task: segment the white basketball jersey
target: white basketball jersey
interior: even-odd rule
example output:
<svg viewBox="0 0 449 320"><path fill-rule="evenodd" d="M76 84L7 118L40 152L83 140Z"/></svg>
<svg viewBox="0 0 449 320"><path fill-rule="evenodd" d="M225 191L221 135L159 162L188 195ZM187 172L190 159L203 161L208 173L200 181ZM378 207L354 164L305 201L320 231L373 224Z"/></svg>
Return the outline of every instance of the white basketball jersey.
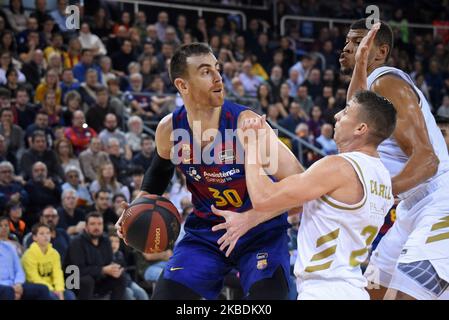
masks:
<svg viewBox="0 0 449 320"><path fill-rule="evenodd" d="M346 281L357 287L362 288L367 285L367 280L362 274L360 264L367 259L369 247L377 235L384 222L385 217L395 201L392 194L391 179L389 173L379 158L372 157L360 152L353 152L339 154L353 166L364 188L364 197L358 204L344 204L326 195L318 199L310 201L304 204L297 240L298 248L298 255L295 265L294 272L300 282L311 280Z"/></svg>
<svg viewBox="0 0 449 320"><path fill-rule="evenodd" d="M381 67L376 69L368 76L367 85L369 90L374 81L380 77L387 74L393 74L401 78L411 86L419 97L419 104L425 120L429 138L435 153L440 161L437 173L431 178L428 181L448 171L449 171L449 159L448 150L443 136L431 112L430 104L429 103L421 91L416 87L408 74L399 69L391 67ZM408 157L401 149L392 135L391 137L385 140L379 145L378 150L381 160L389 171L392 177L396 176L403 168L408 160ZM400 195L400 198L405 198L415 190L416 187Z"/></svg>

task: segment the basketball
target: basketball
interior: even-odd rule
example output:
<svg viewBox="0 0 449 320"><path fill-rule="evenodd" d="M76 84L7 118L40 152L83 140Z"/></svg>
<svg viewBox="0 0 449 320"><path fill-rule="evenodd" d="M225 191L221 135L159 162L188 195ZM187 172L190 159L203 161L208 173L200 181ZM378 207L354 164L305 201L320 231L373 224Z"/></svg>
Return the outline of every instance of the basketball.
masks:
<svg viewBox="0 0 449 320"><path fill-rule="evenodd" d="M181 220L177 209L171 202L162 196L154 195L146 195L133 201L125 212L122 224L124 239L128 245L144 253L156 253L172 249L180 231L180 226Z"/></svg>

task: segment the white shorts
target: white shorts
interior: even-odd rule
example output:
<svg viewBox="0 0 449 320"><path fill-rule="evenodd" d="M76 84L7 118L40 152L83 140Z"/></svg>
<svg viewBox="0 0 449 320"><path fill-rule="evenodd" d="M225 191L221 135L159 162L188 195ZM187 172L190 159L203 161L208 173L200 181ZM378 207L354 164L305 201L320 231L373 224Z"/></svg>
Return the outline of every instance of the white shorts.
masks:
<svg viewBox="0 0 449 320"><path fill-rule="evenodd" d="M378 283L385 287L393 287L399 290L404 287L408 288L406 293L419 299L428 296L422 292L410 293L410 287L414 285L409 286L402 284L408 280L414 281L405 274L405 278L395 274L401 272L398 268L398 264L407 264L419 261L429 260L440 278L449 282L449 237L449 171L428 183L424 184L419 188L408 198L400 202L396 210L397 219L386 235L382 238L378 246L371 256L369 270L377 270L366 277L371 282Z"/></svg>
<svg viewBox="0 0 449 320"><path fill-rule="evenodd" d="M307 280L301 282L297 279L298 300L369 300L370 298L368 292L363 288L357 287L345 281L321 280Z"/></svg>

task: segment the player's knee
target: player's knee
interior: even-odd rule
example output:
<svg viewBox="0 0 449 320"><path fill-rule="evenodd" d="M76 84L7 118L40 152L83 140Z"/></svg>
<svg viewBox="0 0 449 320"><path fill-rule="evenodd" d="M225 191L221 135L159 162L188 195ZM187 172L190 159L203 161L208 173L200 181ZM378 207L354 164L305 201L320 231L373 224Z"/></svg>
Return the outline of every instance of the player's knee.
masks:
<svg viewBox="0 0 449 320"><path fill-rule="evenodd" d="M150 300L198 300L202 297L189 288L175 281L168 279L164 279L164 272L162 272L157 283L152 296Z"/></svg>
<svg viewBox="0 0 449 320"><path fill-rule="evenodd" d="M249 291L248 299L253 300L286 300L288 297L289 287L286 278L284 274L284 270L279 266L275 272L273 277L260 280L254 283L251 287Z"/></svg>

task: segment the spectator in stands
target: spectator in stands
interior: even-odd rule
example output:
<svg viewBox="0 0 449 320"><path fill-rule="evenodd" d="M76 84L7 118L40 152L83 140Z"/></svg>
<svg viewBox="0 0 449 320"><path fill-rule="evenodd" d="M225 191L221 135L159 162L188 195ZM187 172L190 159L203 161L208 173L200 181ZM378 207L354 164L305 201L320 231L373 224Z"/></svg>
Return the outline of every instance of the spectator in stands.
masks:
<svg viewBox="0 0 449 320"><path fill-rule="evenodd" d="M44 132L45 138L46 136L47 147L50 148L53 146L54 136L53 132L49 126L48 114L44 111L38 110L35 117L34 124L30 125L26 130L25 136L26 142L27 147L32 144L32 137L35 131L39 131Z"/></svg>
<svg viewBox="0 0 449 320"><path fill-rule="evenodd" d="M107 153L101 150L101 142L99 138L95 136L91 141L88 149L82 152L79 157L82 170L84 174L86 181L90 182L95 180L97 176L97 172L99 169L102 163L109 162L109 157Z"/></svg>
<svg viewBox="0 0 449 320"><path fill-rule="evenodd" d="M102 82L100 83L104 86L107 86L108 81L111 79L115 79L116 75L112 72L112 62L110 57L108 56L102 56L100 59L101 76Z"/></svg>
<svg viewBox="0 0 449 320"><path fill-rule="evenodd" d="M112 30L113 24L107 11L104 7L98 7L98 8L92 19L91 26L92 26L91 31L102 39L107 39L107 38L112 32Z"/></svg>
<svg viewBox="0 0 449 320"><path fill-rule="evenodd" d="M63 61L64 52L63 45L64 43L63 38L61 33L53 33L51 37L51 44L44 49L44 57L48 63L49 61L50 55L53 53L57 53L59 58L59 61Z"/></svg>
<svg viewBox="0 0 449 320"><path fill-rule="evenodd" d="M47 166L42 162L38 161L32 165L32 179L27 182L25 189L29 196L29 203L27 207L28 211L27 213L29 220L29 225L33 225L37 220L37 214L46 206L51 204L55 206L59 204L61 191L59 186L53 179L48 177Z"/></svg>
<svg viewBox="0 0 449 320"><path fill-rule="evenodd" d="M110 161L101 165L97 175L97 179L92 182L90 186L90 191L96 199L96 193L100 190L107 190L113 195L121 193L126 197L128 202L130 199L130 193L128 187L123 185L119 182L117 180L115 173L113 164Z"/></svg>
<svg viewBox="0 0 449 320"><path fill-rule="evenodd" d="M80 95L77 91L69 91L65 96L64 101L64 105L62 115L62 123L63 123L65 127L69 127L73 125L73 116L76 110L81 110L82 99Z"/></svg>
<svg viewBox="0 0 449 320"><path fill-rule="evenodd" d="M73 68L73 73L74 77L78 80L79 84L85 82L86 73L88 69L93 69L97 71L97 73L98 81L101 82L101 70L93 61L93 54L92 50L83 48L81 51L81 57L80 62L76 64Z"/></svg>
<svg viewBox="0 0 449 320"><path fill-rule="evenodd" d="M13 167L15 172L17 172L18 171L17 158L15 154L6 148L5 138L0 134L0 162L7 161L11 163Z"/></svg>
<svg viewBox="0 0 449 320"><path fill-rule="evenodd" d="M321 135L321 128L324 123L325 123L322 117L322 112L320 107L318 106L313 106L311 111L310 114L310 118L307 122L309 129L309 130L313 135L316 138Z"/></svg>
<svg viewBox="0 0 449 320"><path fill-rule="evenodd" d="M5 214L8 218L9 226L10 233L14 235L17 239L19 243L22 243L23 238L28 230L28 226L27 222L30 222L29 216L23 216L23 208L21 203L17 200L10 200L5 206L5 211L4 209Z"/></svg>
<svg viewBox="0 0 449 320"><path fill-rule="evenodd" d="M151 100L151 96L143 89L143 76L139 73L135 73L129 76L130 81L130 85L125 93L125 98L128 103L131 107L134 113L142 117L151 118L154 114L152 110Z"/></svg>
<svg viewBox="0 0 449 320"><path fill-rule="evenodd" d="M443 99L442 105L438 108L437 113L438 116L449 119L449 95L445 95Z"/></svg>
<svg viewBox="0 0 449 320"><path fill-rule="evenodd" d="M22 262L27 281L31 283L40 284L45 284L50 291L52 298L58 300L74 300L75 296L73 292L69 290L65 290L65 286L64 277L61 265L61 258L58 252L53 247L50 242L51 238L51 232L50 227L42 223L38 223L32 227L32 237L34 242L31 245L25 252L22 258Z"/></svg>
<svg viewBox="0 0 449 320"><path fill-rule="evenodd" d="M120 152L125 155L126 159L131 159L132 155L131 149L126 140L125 134L118 128L118 124L117 117L114 113L108 113L105 118L104 125L105 129L104 129L99 133L99 137L103 145L107 146L110 138L116 138L120 143Z"/></svg>
<svg viewBox="0 0 449 320"><path fill-rule="evenodd" d="M337 154L338 152L337 146L335 142L332 137L333 135L333 129L332 125L326 123L322 125L321 130L321 134L316 140L322 147L322 151L327 155Z"/></svg>
<svg viewBox="0 0 449 320"><path fill-rule="evenodd" d="M266 114L268 109L269 105L274 102L272 95L271 89L268 84L264 83L261 83L257 89L257 102L255 106L254 111L260 114Z"/></svg>
<svg viewBox="0 0 449 320"><path fill-rule="evenodd" d="M45 60L43 55L43 51L37 48L32 50L28 57L21 59L25 62L22 67L22 71L27 82L35 89L40 83L43 76L44 78L46 68L45 64ZM35 31L29 34L31 35L35 35L36 39L32 40L35 46L34 42L38 42L38 35Z"/></svg>
<svg viewBox="0 0 449 320"><path fill-rule="evenodd" d="M61 104L61 89L59 86L58 74L54 69L49 69L46 74L43 82L39 84L36 89L35 96L35 103L39 103L44 104L45 95L52 90L55 94L56 104L59 105Z"/></svg>
<svg viewBox="0 0 449 320"><path fill-rule="evenodd" d="M298 85L302 85L304 81L308 78L309 74L315 63L314 59L309 55L304 55L301 60L302 61L299 61L290 68L290 73L292 71L291 70L295 70L299 73L297 73L298 77L296 81L297 84L298 82Z"/></svg>
<svg viewBox="0 0 449 320"><path fill-rule="evenodd" d="M257 60L262 66L265 70L269 70L271 62L272 62L273 58L273 54L274 54L272 50L269 46L269 39L268 34L264 33L260 33L258 36L257 41L257 45L252 49L253 53L257 56Z"/></svg>
<svg viewBox="0 0 449 320"><path fill-rule="evenodd" d="M85 82L81 83L79 91L84 105L84 109L88 110L94 106L97 102L97 98L98 90L101 86L100 82L98 81L97 70L90 67L86 72Z"/></svg>
<svg viewBox="0 0 449 320"><path fill-rule="evenodd" d="M82 52L86 49L91 50L93 55L95 56L100 55L106 55L107 53L106 47L104 45L101 39L96 35L91 33L90 31L90 27L88 23L84 22L81 26L80 32L78 38L81 44L82 50L83 48ZM77 79L81 82L84 82L80 79Z"/></svg>
<svg viewBox="0 0 449 320"><path fill-rule="evenodd" d="M333 46L333 42L330 40L326 40L323 45L322 49L322 53L325 60L326 69L330 69L335 71L339 69L339 63L337 58L337 54L334 49Z"/></svg>
<svg viewBox="0 0 449 320"><path fill-rule="evenodd" d="M154 282L158 280L162 272L166 266L169 259L173 254L172 250L168 249L170 250L163 251L159 253L142 253L145 263L146 267L143 276L146 281L150 281Z"/></svg>
<svg viewBox="0 0 449 320"><path fill-rule="evenodd" d="M125 269L124 274L126 279L126 283L125 300L147 300L149 299L148 295L145 290L140 287L136 282L132 281L131 277L126 270L127 265L125 257L122 251L120 251L120 238L115 234L113 233L109 235L109 239L111 243L111 247L113 252L113 262L116 263Z"/></svg>
<svg viewBox="0 0 449 320"><path fill-rule="evenodd" d="M150 43L153 45L156 52L159 52L162 47L162 41L159 40L157 33L157 29L156 25L152 24L149 24L146 29L146 33L145 42Z"/></svg>
<svg viewBox="0 0 449 320"><path fill-rule="evenodd" d="M49 300L51 299L49 291L45 285L37 284L25 283L25 275L15 246L9 241L2 240L0 242L0 300ZM0 235L7 234L8 230L8 218L4 216L0 216Z"/></svg>
<svg viewBox="0 0 449 320"><path fill-rule="evenodd" d="M50 234L51 238L50 241L53 247L59 254L62 262L63 261L67 252L70 242L70 238L68 234L64 229L57 227L59 222L59 216L57 210L52 206L46 206L42 211L40 215L39 223L47 225L50 229ZM32 232L26 234L23 240L24 247L29 248L33 241Z"/></svg>
<svg viewBox="0 0 449 320"><path fill-rule="evenodd" d="M26 206L28 202L29 197L23 186L20 182L14 180L14 168L11 162L6 161L2 161L0 164L0 213L4 209L4 205L10 201L19 201Z"/></svg>
<svg viewBox="0 0 449 320"><path fill-rule="evenodd" d="M94 297L94 293L106 294L111 292L111 300L120 300L124 298L126 287L126 279L123 273L124 269L117 264L112 262L112 248L109 239L103 235L104 228L102 215L95 213L91 213L86 216L86 227L84 232L73 240L69 248L65 265L77 265L80 269L80 289L78 292L78 298L82 300L90 300Z"/></svg>
<svg viewBox="0 0 449 320"><path fill-rule="evenodd" d="M289 97L292 98L296 98L297 96L297 92L300 85L299 80L298 82L299 74L298 70L294 69L290 69L289 72L289 77L286 81L287 84L289 89Z"/></svg>
<svg viewBox="0 0 449 320"><path fill-rule="evenodd" d="M326 85L323 87L322 94L320 95L314 100L315 104L321 108L321 110L324 110L328 108L329 102L332 97L333 99L333 91L332 86L328 85Z"/></svg>
<svg viewBox="0 0 449 320"><path fill-rule="evenodd" d="M12 97L15 97L18 89L20 87L18 83L18 75L17 70L13 69L8 69L6 72L5 76L6 78L6 83L1 86L9 91Z"/></svg>
<svg viewBox="0 0 449 320"><path fill-rule="evenodd" d="M272 98L274 102L279 102L280 98L280 94L281 86L283 83L283 72L281 67L279 66L273 66L271 69L270 77L268 81L267 82L271 89L272 94Z"/></svg>
<svg viewBox="0 0 449 320"><path fill-rule="evenodd" d="M48 116L48 124L52 127L54 127L60 124L61 118L62 113L61 115L62 108L61 110L61 105L57 103L57 99L56 92L54 91L48 90L44 95L44 97L41 105L38 105L38 110L41 110L45 112Z"/></svg>
<svg viewBox="0 0 449 320"><path fill-rule="evenodd" d="M149 136L145 134L143 134L141 138L141 151L136 154L133 158L131 162L134 166L139 166L145 170L146 171L151 164L152 160L154 156L155 144L153 139Z"/></svg>
<svg viewBox="0 0 449 320"><path fill-rule="evenodd" d="M80 163L78 159L74 154L72 145L69 140L64 137L60 139L58 139L55 143L55 151L58 161L62 168L64 172L69 166L73 166L81 170ZM83 177L80 178L83 179Z"/></svg>
<svg viewBox="0 0 449 320"><path fill-rule="evenodd" d="M6 16L8 22L11 27L11 28L15 33L19 33L26 29L27 27L27 16L24 12L24 8L23 5L22 0L11 0L9 3L9 7L4 9Z"/></svg>
<svg viewBox="0 0 449 320"><path fill-rule="evenodd" d="M85 123L85 117L83 111L79 110L74 112L73 117L72 126L65 129L65 136L70 142L74 149L76 155L78 155L83 151L87 149L90 142L92 138L97 136L97 133L92 128L88 127Z"/></svg>
<svg viewBox="0 0 449 320"><path fill-rule="evenodd" d="M127 39L125 39L121 44L120 51L116 52L111 55L112 63L114 70L121 71L119 72L125 73L127 72L127 68L130 63L137 60L137 59L134 53L133 54L133 49L131 41Z"/></svg>
<svg viewBox="0 0 449 320"><path fill-rule="evenodd" d="M66 182L62 186L62 192L69 189L74 190L77 194L77 207L84 207L92 204L93 202L90 194L86 186L81 182L83 181L82 176L80 169L75 166L68 166L65 171L65 178Z"/></svg>
<svg viewBox="0 0 449 320"><path fill-rule="evenodd" d="M131 116L128 120L127 124L128 128L128 132L126 134L125 132L125 137L134 155L141 150L141 143L143 128L143 122L141 118L137 116Z"/></svg>
<svg viewBox="0 0 449 320"><path fill-rule="evenodd" d="M434 106L440 105L442 100L442 93L444 86L443 74L442 74L440 66L440 62L436 60L431 60L429 66L429 71L425 76L425 80L429 87L429 92L431 103Z"/></svg>
<svg viewBox="0 0 449 320"><path fill-rule="evenodd" d="M283 119L279 121L279 125L283 127L289 131L294 134L297 126L301 123L305 122L308 118L307 115L298 102L294 101L290 104L289 112L288 116Z"/></svg>
<svg viewBox="0 0 449 320"><path fill-rule="evenodd" d="M314 163L319 157L315 152L308 147L304 146L300 149L298 141L293 141L292 147L292 151L299 159L303 166L308 167ZM309 129L307 123L300 123L296 129L296 136L314 146L319 149L322 149L321 145L316 142L312 134L309 133ZM299 151L302 150L302 152Z"/></svg>
<svg viewBox="0 0 449 320"><path fill-rule="evenodd" d="M277 124L280 117L279 107L277 104L273 104L269 106L267 114L267 120L270 124L273 123Z"/></svg>
<svg viewBox="0 0 449 320"><path fill-rule="evenodd" d="M96 104L87 111L86 116L86 120L88 125L98 133L104 128L105 119L106 115L110 113L115 113L110 102L109 96L107 88L103 87L99 87L96 94L97 95L96 100Z"/></svg>
<svg viewBox="0 0 449 320"><path fill-rule="evenodd" d="M250 60L247 60L243 62L242 67L242 71L239 75L239 78L244 88L246 94L251 97L256 97L257 95L257 89L262 82L259 78L254 75L252 71L252 64Z"/></svg>
<svg viewBox="0 0 449 320"><path fill-rule="evenodd" d="M51 16L57 25L59 30L64 33L71 31L67 28L66 23L67 18L66 13L66 9L68 5L68 1L66 0L57 0L57 8L50 12L50 16Z"/></svg>
<svg viewBox="0 0 449 320"><path fill-rule="evenodd" d="M80 83L74 77L72 69L66 68L65 68L62 73L62 80L59 85L60 85L61 93L61 101L65 102L65 95L69 92L78 90L80 87ZM64 104L67 106L67 103Z"/></svg>
<svg viewBox="0 0 449 320"><path fill-rule="evenodd" d="M23 84L26 80L26 79L23 73L19 71L17 67L13 64L12 55L7 51L3 51L0 55L0 84L3 85L7 83L6 72L10 69L15 69L18 75L18 82Z"/></svg>
<svg viewBox="0 0 449 320"><path fill-rule="evenodd" d="M129 174L131 170L131 165L129 160L125 158L125 157L120 151L120 142L115 138L109 138L107 145L107 150L109 158L112 163L114 167L115 175L118 181L122 183L127 184L129 178Z"/></svg>
<svg viewBox="0 0 449 320"><path fill-rule="evenodd" d="M305 85L301 85L300 87L299 85L297 92L297 96L295 97L295 101L297 101L302 107L306 114L310 114L311 110L313 106L313 101L309 94L308 93L308 87Z"/></svg>
<svg viewBox="0 0 449 320"><path fill-rule="evenodd" d="M27 89L23 87L19 87L16 93L14 108L13 110L14 112L15 123L25 131L29 126L33 124L36 114L36 107L29 102L29 95Z"/></svg>
<svg viewBox="0 0 449 320"><path fill-rule="evenodd" d="M308 91L309 94L312 100L315 100L322 92L321 72L318 68L313 68L310 72L308 78L304 81L303 85L307 87Z"/></svg>
<svg viewBox="0 0 449 320"><path fill-rule="evenodd" d="M14 118L13 109L9 108L2 108L0 111L0 134L5 138L4 142L8 151L15 152L13 153L22 152L24 145L24 133L21 127L14 124Z"/></svg>
<svg viewBox="0 0 449 320"><path fill-rule="evenodd" d="M74 37L69 40L67 52L62 53L64 57L63 62L64 68L72 69L79 63L80 59L81 50L82 50L81 44L78 38Z"/></svg>
<svg viewBox="0 0 449 320"><path fill-rule="evenodd" d="M77 196L76 192L72 189L67 189L63 191L61 198L61 206L57 210L59 218L59 223L56 225L60 228L66 230L67 234L71 236L79 234L84 230L85 224L85 212L81 209L77 207Z"/></svg>
<svg viewBox="0 0 449 320"><path fill-rule="evenodd" d="M90 207L85 210L88 212L97 212L102 216L104 224L107 230L109 229L113 230L113 226L117 221L119 217L116 214L113 208L111 198L111 193L107 190L101 189L94 194L95 203ZM130 200L125 200L128 201Z"/></svg>
<svg viewBox="0 0 449 320"><path fill-rule="evenodd" d="M36 130L33 134L31 138L31 143L30 148L26 150L22 156L20 163L20 170L26 180L31 176L31 168L33 164L39 161L43 162L48 169L52 177L58 182L62 181L64 176L62 168L58 162L55 152L52 150L47 149L47 144L46 137L44 132L40 130Z"/></svg>

